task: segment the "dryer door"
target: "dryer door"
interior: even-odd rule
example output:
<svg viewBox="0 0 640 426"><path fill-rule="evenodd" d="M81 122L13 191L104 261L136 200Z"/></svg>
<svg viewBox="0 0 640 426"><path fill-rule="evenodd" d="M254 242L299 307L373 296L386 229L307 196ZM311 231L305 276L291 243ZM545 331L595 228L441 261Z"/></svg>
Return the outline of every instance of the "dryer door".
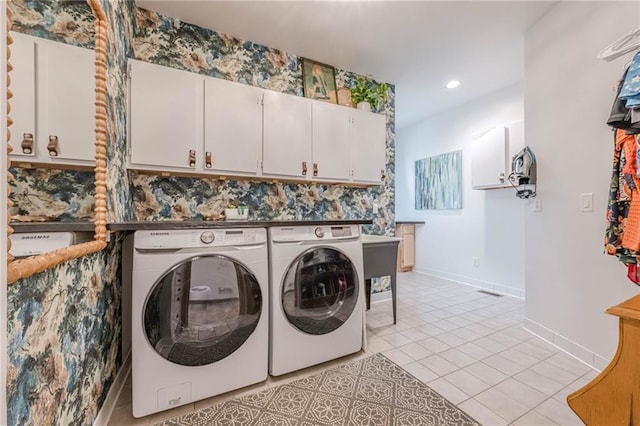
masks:
<svg viewBox="0 0 640 426"><path fill-rule="evenodd" d="M146 336L149 343L159 355L176 364L187 366L200 366L214 363L230 355L244 343L256 328L261 315L263 299L257 279L247 268L238 262L225 256L216 254L193 257L185 260L168 271L157 281L148 295L144 308L143 319Z"/></svg>
<svg viewBox="0 0 640 426"><path fill-rule="evenodd" d="M288 268L281 286L281 301L284 312L289 322L298 329L308 334L320 335L329 333L339 328L352 314L355 308L359 291L358 286L358 279L355 266L345 254L335 248L323 247L316 247L306 251L296 258Z"/></svg>

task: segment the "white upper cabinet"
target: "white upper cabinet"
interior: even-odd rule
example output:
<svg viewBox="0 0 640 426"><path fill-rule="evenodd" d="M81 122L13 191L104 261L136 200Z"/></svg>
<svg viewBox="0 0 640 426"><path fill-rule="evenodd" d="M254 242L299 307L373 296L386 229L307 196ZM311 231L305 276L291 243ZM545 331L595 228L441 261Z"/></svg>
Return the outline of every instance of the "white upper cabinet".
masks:
<svg viewBox="0 0 640 426"><path fill-rule="evenodd" d="M92 49L87 49L21 34L14 32L11 61L14 70L11 74L11 90L14 96L11 100L11 116L14 122L10 129L12 134L11 141L14 151L10 156L13 160L54 165L93 165L95 161L95 97L94 62L95 54Z"/></svg>
<svg viewBox="0 0 640 426"><path fill-rule="evenodd" d="M263 174L271 176L298 178L305 179L312 174L311 153L311 139L312 135L311 118L311 101L305 98L266 90L264 94L263 127Z"/></svg>
<svg viewBox="0 0 640 426"><path fill-rule="evenodd" d="M508 176L511 170L511 158L524 147L524 121L517 121L506 126L498 126L484 133L472 141L472 159L472 185L474 189L489 189L510 187Z"/></svg>
<svg viewBox="0 0 640 426"><path fill-rule="evenodd" d="M202 154L202 92L203 78L196 74L135 60L130 60L130 131L129 135L130 151L130 165L158 171L188 169L195 170Z"/></svg>
<svg viewBox="0 0 640 426"><path fill-rule="evenodd" d="M352 108L337 105L324 102L313 102L312 107L312 158L313 162L311 170L312 179L344 181L349 180L350 168L349 154L350 156Z"/></svg>
<svg viewBox="0 0 640 426"><path fill-rule="evenodd" d="M259 173L262 154L262 102L263 90L255 87L215 78L207 77L205 81L204 114L204 155L201 161L202 167L207 171L248 175L255 175Z"/></svg>
<svg viewBox="0 0 640 426"><path fill-rule="evenodd" d="M368 183L383 184L386 178L386 116L384 115L358 110L353 110L353 134L351 154L352 180L359 183Z"/></svg>
<svg viewBox="0 0 640 426"><path fill-rule="evenodd" d="M14 149L11 155L14 159L23 158L28 161L36 155L35 148L35 140L37 136L36 127L36 76L35 72L36 48L35 40L31 37L15 32L10 32L14 42L11 46L11 56L10 61L14 70L11 74L11 83L10 87L13 97L10 101L11 109L10 115L13 121L9 129L11 133L10 143Z"/></svg>
<svg viewBox="0 0 640 426"><path fill-rule="evenodd" d="M38 116L41 122L39 139L48 143L38 143L39 154L43 157L48 156L53 163L80 160L95 161L95 81L94 70L95 54L93 50L48 41L45 49L38 48L38 68L40 100L38 104Z"/></svg>
<svg viewBox="0 0 640 426"><path fill-rule="evenodd" d="M382 184L385 178L386 116L210 77L130 59L129 118L129 168L145 170L210 174L232 177L255 177L303 181L336 182L352 182L360 184Z"/></svg>

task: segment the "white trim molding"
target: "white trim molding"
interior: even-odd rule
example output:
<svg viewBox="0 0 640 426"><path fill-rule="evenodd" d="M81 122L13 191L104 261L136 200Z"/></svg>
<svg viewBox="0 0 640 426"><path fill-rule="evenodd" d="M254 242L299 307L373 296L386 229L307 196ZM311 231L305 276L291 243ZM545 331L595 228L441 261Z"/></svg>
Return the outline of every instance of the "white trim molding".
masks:
<svg viewBox="0 0 640 426"><path fill-rule="evenodd" d="M429 268L417 266L413 269L419 273L426 275L432 278L465 285L503 295L514 297L520 299L525 299L525 290L507 286L462 275L455 274L443 271L434 270Z"/></svg>

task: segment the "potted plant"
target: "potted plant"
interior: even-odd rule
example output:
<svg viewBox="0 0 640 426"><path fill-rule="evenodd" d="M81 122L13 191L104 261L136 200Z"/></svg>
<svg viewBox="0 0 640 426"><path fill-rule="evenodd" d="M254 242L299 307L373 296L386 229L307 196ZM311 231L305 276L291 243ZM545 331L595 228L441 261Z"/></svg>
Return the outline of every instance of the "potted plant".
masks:
<svg viewBox="0 0 640 426"><path fill-rule="evenodd" d="M364 76L358 76L355 86L351 89L351 96L353 104L359 109L370 111L372 107L377 110L388 100L387 88L387 84L385 83L376 84L371 80Z"/></svg>
<svg viewBox="0 0 640 426"><path fill-rule="evenodd" d="M226 220L246 220L248 217L248 207L240 204L232 200L225 209L225 216Z"/></svg>

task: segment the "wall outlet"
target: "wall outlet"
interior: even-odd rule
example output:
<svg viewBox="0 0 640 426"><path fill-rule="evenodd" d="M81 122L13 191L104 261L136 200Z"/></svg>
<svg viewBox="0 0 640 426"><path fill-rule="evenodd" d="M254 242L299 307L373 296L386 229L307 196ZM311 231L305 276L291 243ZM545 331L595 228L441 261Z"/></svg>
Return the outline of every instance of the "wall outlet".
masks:
<svg viewBox="0 0 640 426"><path fill-rule="evenodd" d="M542 210L542 203L540 198L536 197L534 200L533 211L536 212L541 212Z"/></svg>
<svg viewBox="0 0 640 426"><path fill-rule="evenodd" d="M472 260L472 266L475 267L479 267L479 257L473 257Z"/></svg>
<svg viewBox="0 0 640 426"><path fill-rule="evenodd" d="M374 212L378 210L379 207L378 200L374 200L372 204L372 208Z"/></svg>

